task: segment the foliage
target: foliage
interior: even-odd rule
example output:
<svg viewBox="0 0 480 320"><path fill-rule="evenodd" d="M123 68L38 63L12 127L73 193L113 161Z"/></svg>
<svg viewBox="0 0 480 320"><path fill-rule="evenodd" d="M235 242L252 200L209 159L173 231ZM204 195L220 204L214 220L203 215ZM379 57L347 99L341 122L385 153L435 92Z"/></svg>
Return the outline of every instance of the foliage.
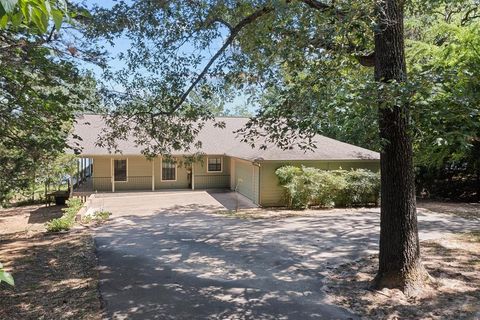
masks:
<svg viewBox="0 0 480 320"><path fill-rule="evenodd" d="M0 262L0 284L2 281L12 286L14 286L14 280L11 274L5 271L4 272L3 266Z"/></svg>
<svg viewBox="0 0 480 320"><path fill-rule="evenodd" d="M282 166L276 170L276 174L279 180L280 185L285 189L287 206L296 209L303 209L309 206L334 207L335 206L353 206L360 205L377 204L380 191L380 173L363 169L343 170L337 170L329 171L311 167Z"/></svg>
<svg viewBox="0 0 480 320"><path fill-rule="evenodd" d="M102 210L100 211L96 211L91 215L87 215L82 218L82 223L88 224L92 222L93 221L102 222L108 220L112 213L107 211Z"/></svg>
<svg viewBox="0 0 480 320"><path fill-rule="evenodd" d="M98 211L94 212L94 216L93 214L94 219L99 221L106 220L112 215L112 213L107 211L101 210L103 211Z"/></svg>
<svg viewBox="0 0 480 320"><path fill-rule="evenodd" d="M53 219L46 223L46 227L48 232L55 232L66 231L70 230L73 226L75 222L75 218L78 212L83 205L82 201L78 198L74 198L67 201L67 208L62 209L64 213L62 217Z"/></svg>
<svg viewBox="0 0 480 320"><path fill-rule="evenodd" d="M90 35L94 39L102 38L113 43L117 38L126 37L132 45L118 57L125 62L122 70L112 70L105 75L108 81L114 81L125 90L121 92L109 92L107 102L113 109L109 123L112 128L102 138L102 145L116 148L116 141L126 139L131 135L147 154L169 153L173 150L188 150L199 143L195 136L202 123L215 115L211 108L205 108L201 100L220 99L228 103L238 95L247 96L249 105L259 105L267 109L282 107L280 101L270 105L263 95L275 86L284 87L288 85L282 79L282 73L285 69L301 71L311 61L318 64L316 86L304 89L322 91L328 98L336 89L323 84L323 80L335 79L340 64L331 61L344 54L350 56L372 49L373 34L370 29L375 1L339 1L332 5L317 1L207 1L193 3L182 1L156 2L141 0L134 3L119 1L111 8L93 8L94 23ZM310 136L317 121L305 114L299 116L292 114L288 117L282 117L288 122L267 131L285 148L294 137ZM290 105L303 101L295 98L288 101Z"/></svg>
<svg viewBox="0 0 480 320"><path fill-rule="evenodd" d="M55 29L60 30L64 19L68 18L67 3L65 0L2 0L0 3L0 29L9 28L16 28L27 27L35 30L40 33L46 33L50 23L52 20L55 28Z"/></svg>
<svg viewBox="0 0 480 320"><path fill-rule="evenodd" d="M79 15L65 22L69 25L59 30L54 28L47 34L40 32L36 26L28 24L18 27L8 24L0 34L0 137L0 203L4 203L12 193L35 187L40 167L56 159L58 155L70 147L75 148L75 141L66 141L76 115L98 105L99 99L96 88L96 83L91 74L83 72L79 67L80 63L90 62L102 64L102 56L95 45L78 40L78 35L84 27ZM9 14L15 15L23 10L21 6L41 6L42 1L5 1L19 6L12 9ZM72 5L69 10L70 18L83 9ZM34 9L30 14L37 16ZM74 45L82 46L81 51ZM54 4L50 10L56 10Z"/></svg>

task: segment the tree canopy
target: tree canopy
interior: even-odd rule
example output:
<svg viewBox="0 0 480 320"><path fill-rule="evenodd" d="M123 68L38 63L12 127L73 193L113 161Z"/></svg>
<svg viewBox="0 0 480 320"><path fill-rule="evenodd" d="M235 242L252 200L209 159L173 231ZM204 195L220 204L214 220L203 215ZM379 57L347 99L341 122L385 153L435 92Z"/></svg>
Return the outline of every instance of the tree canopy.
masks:
<svg viewBox="0 0 480 320"><path fill-rule="evenodd" d="M89 61L102 64L101 56L96 48L82 43L75 37L82 28L80 20L71 20L78 16L76 6L71 6L68 14L61 1L12 1L2 1L3 12L0 12L3 22L8 17L7 22L3 23L0 38L0 97L2 101L0 108L0 160L0 202L4 202L11 191L24 189L35 182L35 173L40 161L48 161L66 150L68 136L76 114L99 105L95 79L79 67L80 62ZM58 13L61 11L71 32L59 30L60 24L55 17ZM47 23L49 32L42 26L38 23ZM56 9L59 4L62 9Z"/></svg>

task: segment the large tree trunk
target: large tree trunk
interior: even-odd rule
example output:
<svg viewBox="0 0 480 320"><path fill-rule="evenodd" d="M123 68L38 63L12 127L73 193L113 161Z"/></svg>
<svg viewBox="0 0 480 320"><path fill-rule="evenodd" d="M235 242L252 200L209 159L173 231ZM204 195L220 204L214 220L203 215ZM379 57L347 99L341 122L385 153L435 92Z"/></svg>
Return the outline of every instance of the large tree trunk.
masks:
<svg viewBox="0 0 480 320"><path fill-rule="evenodd" d="M379 114L380 136L384 144L381 154L381 220L379 269L374 283L377 288L399 288L408 293L413 293L429 276L420 263L420 253L417 224L412 145L408 129L409 124L408 105L397 105L391 101L380 90L379 97ZM406 78L406 67L404 51L403 0L383 0L379 5L379 21L375 36L375 79L380 82L388 83L395 82L404 82Z"/></svg>

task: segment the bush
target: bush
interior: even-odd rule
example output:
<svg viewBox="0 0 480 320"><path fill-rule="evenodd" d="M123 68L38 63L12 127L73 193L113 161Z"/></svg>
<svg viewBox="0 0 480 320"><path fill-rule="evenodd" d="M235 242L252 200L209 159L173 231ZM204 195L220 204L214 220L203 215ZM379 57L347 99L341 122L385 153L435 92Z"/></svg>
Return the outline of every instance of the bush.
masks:
<svg viewBox="0 0 480 320"><path fill-rule="evenodd" d="M310 190L306 188L305 181L302 169L298 167L290 166L284 166L276 170L276 174L279 179L280 183L286 190L286 198L287 206L294 209L304 209L308 205L309 195Z"/></svg>
<svg viewBox="0 0 480 320"><path fill-rule="evenodd" d="M62 217L53 219L46 223L46 227L48 232L55 232L66 231L70 230L73 226L75 221L75 217L82 206L82 201L79 199L71 199L67 201L67 207L62 209L63 213Z"/></svg>
<svg viewBox="0 0 480 320"><path fill-rule="evenodd" d="M323 170L311 167L304 167L284 166L276 170L276 174L279 180L281 186L285 188L285 192L287 207L295 209L303 209L309 206L317 206L326 207L364 205L371 204L377 204L380 190L380 177L379 173L363 169L349 170L337 170L331 171Z"/></svg>

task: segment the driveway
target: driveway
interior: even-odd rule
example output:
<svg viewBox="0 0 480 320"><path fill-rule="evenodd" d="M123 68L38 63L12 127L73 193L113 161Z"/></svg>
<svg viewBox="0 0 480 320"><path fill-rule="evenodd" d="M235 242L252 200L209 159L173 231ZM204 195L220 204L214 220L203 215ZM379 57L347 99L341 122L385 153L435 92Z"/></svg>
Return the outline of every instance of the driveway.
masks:
<svg viewBox="0 0 480 320"><path fill-rule="evenodd" d="M232 218L213 213L224 206L208 193L195 192L179 194L146 195L103 200L104 208L115 213L112 221L98 229L95 236L100 269L100 291L105 304L107 318L122 319L347 319L356 317L345 310L330 304L323 288L323 280L330 267L378 251L378 209L356 210L354 214L338 211L320 215L271 220L249 220ZM419 214L421 238L441 236L447 232L479 229L480 223L452 216L433 214Z"/></svg>

